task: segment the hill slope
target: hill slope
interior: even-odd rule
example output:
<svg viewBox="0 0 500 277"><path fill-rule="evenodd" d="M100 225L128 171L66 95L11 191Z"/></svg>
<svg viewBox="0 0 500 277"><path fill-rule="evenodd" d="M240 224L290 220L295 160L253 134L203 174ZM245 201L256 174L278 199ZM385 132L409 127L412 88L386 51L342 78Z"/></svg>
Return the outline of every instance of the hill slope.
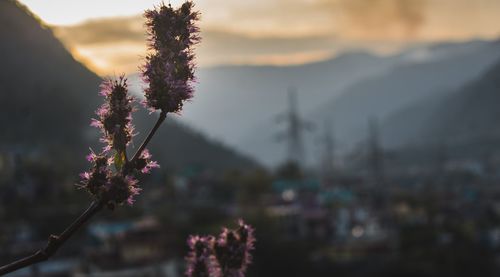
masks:
<svg viewBox="0 0 500 277"><path fill-rule="evenodd" d="M468 83L459 89L443 93L438 97L430 98L401 110L388 118L383 127L384 138L388 140L392 135L399 137L399 143L395 146L426 144L446 143L452 145L460 145L500 139L500 110L497 105L500 101L500 60L480 77ZM407 134L413 132L413 136L396 136L398 134Z"/></svg>
<svg viewBox="0 0 500 277"><path fill-rule="evenodd" d="M348 145L363 139L368 120L372 117L382 119L402 108L413 104L435 95L439 95L441 91L448 91L456 89L479 76L500 57L500 41L477 43L469 43L468 50L457 53L446 51L447 45L435 47L447 55L443 55L438 58L419 63L405 64L396 67L386 74L360 82L344 91L341 96L321 107L309 116L318 119L328 118L334 121L336 132L343 143Z"/></svg>
<svg viewBox="0 0 500 277"><path fill-rule="evenodd" d="M3 40L0 44L0 58L2 62L0 78L0 98L1 112L0 123L8 132L2 132L0 138L3 143L13 143L17 144L38 141L43 144L60 145L74 140L79 141L81 137L80 126L88 125L88 119L92 114L98 102L96 92L99 84L100 78L75 61L59 42L52 35L50 29L41 26L39 22L23 7L13 1L0 1L0 36Z"/></svg>

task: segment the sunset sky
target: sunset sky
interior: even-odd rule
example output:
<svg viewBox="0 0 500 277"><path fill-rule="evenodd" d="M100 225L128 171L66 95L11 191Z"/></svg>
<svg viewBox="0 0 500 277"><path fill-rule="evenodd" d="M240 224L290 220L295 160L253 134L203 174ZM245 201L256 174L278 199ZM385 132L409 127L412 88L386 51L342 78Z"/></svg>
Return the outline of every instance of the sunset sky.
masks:
<svg viewBox="0 0 500 277"><path fill-rule="evenodd" d="M233 0L197 0L196 4L202 15L201 25L203 41L198 50L198 61L201 66L211 66L225 64L297 64L329 58L343 51L363 49L379 53L389 53L411 44L453 40L492 39L500 37L500 0L255 0L251 1ZM53 27L55 33L77 58L101 75L112 74L119 72L133 73L141 63L141 57L145 55L144 30L141 12L160 2L156 0L93 0L79 1L57 0L20 0L45 22ZM172 5L176 6L183 1L171 0Z"/></svg>

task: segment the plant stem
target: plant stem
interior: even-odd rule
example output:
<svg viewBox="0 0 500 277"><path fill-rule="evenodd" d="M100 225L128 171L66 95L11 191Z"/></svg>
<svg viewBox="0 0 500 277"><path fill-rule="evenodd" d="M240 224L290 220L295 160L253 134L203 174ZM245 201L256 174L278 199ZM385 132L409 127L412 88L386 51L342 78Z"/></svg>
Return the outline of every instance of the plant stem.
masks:
<svg viewBox="0 0 500 277"><path fill-rule="evenodd" d="M50 235L48 242L45 248L39 250L32 255L21 259L1 267L0 268L0 275L3 275L48 259L57 252L58 249L79 229L91 218L104 207L105 200L93 201L87 210L83 213L68 227L58 236L54 235Z"/></svg>
<svg viewBox="0 0 500 277"><path fill-rule="evenodd" d="M154 126L151 130L148 135L145 139L132 158L129 163L129 165L133 166L135 162L140 156L154 135L166 118L166 112L162 111L157 121ZM129 166L125 166L125 174L128 171L132 170Z"/></svg>

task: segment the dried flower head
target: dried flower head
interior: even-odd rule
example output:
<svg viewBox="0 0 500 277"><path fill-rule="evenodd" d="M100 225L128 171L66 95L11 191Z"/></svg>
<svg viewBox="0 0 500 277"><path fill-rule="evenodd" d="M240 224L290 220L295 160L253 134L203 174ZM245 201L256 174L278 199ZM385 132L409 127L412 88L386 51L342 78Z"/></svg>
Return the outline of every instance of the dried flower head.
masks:
<svg viewBox="0 0 500 277"><path fill-rule="evenodd" d="M190 1L186 1L180 8L174 9L169 5L162 4L158 8L151 10L147 10L144 15L146 19L146 24L149 36L148 40L150 53L146 57L146 64L144 65L142 74L145 82L150 85L145 90L145 104L151 111L160 110L164 112L179 112L182 108L184 102L192 97L193 92L194 70L195 69L193 47L200 40L199 33L199 29L195 24L199 17L199 13L193 10L194 4Z"/></svg>

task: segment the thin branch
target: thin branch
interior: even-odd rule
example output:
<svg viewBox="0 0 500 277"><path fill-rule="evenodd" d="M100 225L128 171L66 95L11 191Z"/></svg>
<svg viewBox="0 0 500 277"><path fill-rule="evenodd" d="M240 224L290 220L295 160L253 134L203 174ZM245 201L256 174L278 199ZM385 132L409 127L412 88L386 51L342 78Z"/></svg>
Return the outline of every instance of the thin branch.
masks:
<svg viewBox="0 0 500 277"><path fill-rule="evenodd" d="M16 261L1 267L0 268L0 275L3 275L48 259L57 252L58 249L79 229L91 218L104 207L105 200L100 200L92 202L88 209L83 213L68 227L58 236L54 235L50 235L48 242L45 248L39 250L32 255Z"/></svg>
<svg viewBox="0 0 500 277"><path fill-rule="evenodd" d="M154 135L166 118L166 112L162 111L157 121L154 126L151 130L148 135L145 139L132 158L129 163L129 165L133 166L135 162L140 156ZM126 166L124 170L128 171L132 169L128 167L130 166Z"/></svg>
<svg viewBox="0 0 500 277"><path fill-rule="evenodd" d="M50 235L48 242L45 248L41 249L33 254L29 256L16 261L1 267L0 268L0 276L31 265L47 260L56 253L59 248L81 227L98 212L104 207L106 200L101 200L92 202L88 209L81 215L66 229L58 236L54 235ZM166 118L166 112L162 111L156 123L137 151L124 169L124 174L127 174L131 167L140 156L154 135Z"/></svg>

